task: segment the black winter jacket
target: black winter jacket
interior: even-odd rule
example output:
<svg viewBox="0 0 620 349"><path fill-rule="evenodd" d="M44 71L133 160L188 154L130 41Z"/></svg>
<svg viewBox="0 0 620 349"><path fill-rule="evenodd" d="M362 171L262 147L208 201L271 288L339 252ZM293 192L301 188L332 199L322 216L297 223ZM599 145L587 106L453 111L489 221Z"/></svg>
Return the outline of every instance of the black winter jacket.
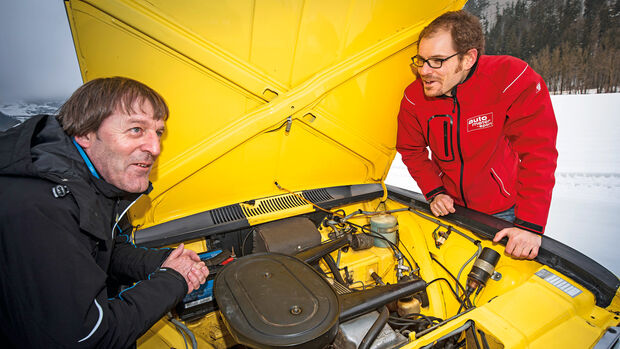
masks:
<svg viewBox="0 0 620 349"><path fill-rule="evenodd" d="M159 268L171 250L148 250L136 247L130 243L128 236L112 233L115 217L124 210L137 195L127 193L91 175L79 153L53 116L36 116L0 135L0 340L3 347L36 348L125 348L130 346L187 293L187 286L182 276L172 269ZM109 293L108 288L114 279L138 283L119 293Z"/></svg>

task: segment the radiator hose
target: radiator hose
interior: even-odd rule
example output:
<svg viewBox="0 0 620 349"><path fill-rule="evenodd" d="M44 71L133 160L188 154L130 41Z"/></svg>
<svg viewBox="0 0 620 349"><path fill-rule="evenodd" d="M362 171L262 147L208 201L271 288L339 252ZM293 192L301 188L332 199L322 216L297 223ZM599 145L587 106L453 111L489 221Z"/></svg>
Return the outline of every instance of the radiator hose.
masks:
<svg viewBox="0 0 620 349"><path fill-rule="evenodd" d="M383 306L380 313L378 317L369 330L363 339L360 343L358 349L366 349L370 348L387 322L389 317L389 312L386 306Z"/></svg>

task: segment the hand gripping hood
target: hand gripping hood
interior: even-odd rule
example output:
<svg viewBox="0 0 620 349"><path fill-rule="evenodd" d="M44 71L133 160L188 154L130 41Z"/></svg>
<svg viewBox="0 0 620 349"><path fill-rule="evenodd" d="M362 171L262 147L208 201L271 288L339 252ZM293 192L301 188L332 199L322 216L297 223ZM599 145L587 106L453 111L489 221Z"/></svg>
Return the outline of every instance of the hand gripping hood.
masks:
<svg viewBox="0 0 620 349"><path fill-rule="evenodd" d="M415 42L422 28L441 13L462 8L465 0L407 1L282 1L116 0L69 0L65 2L83 79L87 81L98 77L126 76L146 83L164 96L171 109L161 154L151 175L155 189L131 209L133 222L146 227L225 205L285 193L273 183L294 191L353 184L379 183L384 180L395 154L397 114L404 89L414 78L409 66L411 56L415 54Z"/></svg>

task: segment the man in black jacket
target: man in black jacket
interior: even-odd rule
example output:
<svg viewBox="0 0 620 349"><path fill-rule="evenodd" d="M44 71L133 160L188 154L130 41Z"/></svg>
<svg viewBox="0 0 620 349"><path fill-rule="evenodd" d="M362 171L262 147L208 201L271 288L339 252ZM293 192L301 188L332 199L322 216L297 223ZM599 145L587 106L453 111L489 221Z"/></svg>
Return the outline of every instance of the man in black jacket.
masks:
<svg viewBox="0 0 620 349"><path fill-rule="evenodd" d="M195 252L180 246L176 249L149 250L138 248L130 242L131 229L124 215L131 203L150 190L149 173L160 151L160 140L168 114L167 106L159 94L141 83L130 79L117 77L93 80L80 87L61 108L58 116L36 116L0 135L0 342L3 347L38 348L72 347L125 348L135 345L135 341L182 298L205 282L208 271ZM112 285L135 283L118 294Z"/></svg>

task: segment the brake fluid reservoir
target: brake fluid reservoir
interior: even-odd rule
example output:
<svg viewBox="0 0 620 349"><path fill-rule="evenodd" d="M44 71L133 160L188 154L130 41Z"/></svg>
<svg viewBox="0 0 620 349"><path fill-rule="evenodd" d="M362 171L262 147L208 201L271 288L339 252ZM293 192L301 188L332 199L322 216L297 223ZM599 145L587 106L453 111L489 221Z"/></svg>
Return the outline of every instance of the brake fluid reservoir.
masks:
<svg viewBox="0 0 620 349"><path fill-rule="evenodd" d="M382 236L391 242L397 245L398 237L398 223L397 218L389 214L380 214L371 217L370 222L371 227L371 231L377 234ZM374 245L377 247L389 247L389 243L384 240L376 237L374 239Z"/></svg>

